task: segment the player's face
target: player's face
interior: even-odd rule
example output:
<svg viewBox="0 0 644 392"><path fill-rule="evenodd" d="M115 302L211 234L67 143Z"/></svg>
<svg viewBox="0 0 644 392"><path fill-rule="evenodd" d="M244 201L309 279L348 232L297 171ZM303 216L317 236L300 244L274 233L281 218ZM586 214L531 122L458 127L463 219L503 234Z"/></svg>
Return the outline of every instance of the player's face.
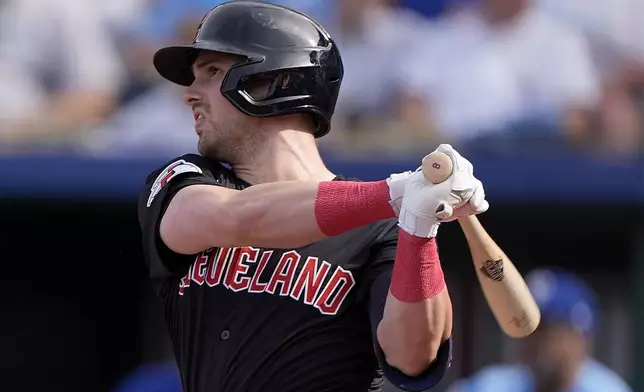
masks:
<svg viewBox="0 0 644 392"><path fill-rule="evenodd" d="M543 322L533 334L523 339L521 353L524 361L541 381L547 384L559 384L569 377L572 372L576 371L578 365L584 360L586 353L585 338L578 332L566 325L552 324Z"/></svg>
<svg viewBox="0 0 644 392"><path fill-rule="evenodd" d="M237 57L221 53L207 52L202 52L193 65L195 80L191 86L187 88L184 97L184 102L191 107L195 120L195 131L199 137L198 148L200 153L204 156L230 163L236 163L241 155L241 150L248 146L252 135L257 126L253 124L255 119L242 113L233 106L220 92L221 84L229 68L241 59Z"/></svg>

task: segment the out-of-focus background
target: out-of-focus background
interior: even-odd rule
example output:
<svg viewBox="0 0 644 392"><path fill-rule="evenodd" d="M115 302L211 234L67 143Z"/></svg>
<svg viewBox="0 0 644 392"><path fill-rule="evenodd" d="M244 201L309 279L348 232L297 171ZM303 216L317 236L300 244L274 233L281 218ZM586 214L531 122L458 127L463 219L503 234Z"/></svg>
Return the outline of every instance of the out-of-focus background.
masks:
<svg viewBox="0 0 644 392"><path fill-rule="evenodd" d="M440 238L442 258L455 309L455 349L452 369L436 391L524 391L530 377L514 366L524 355L558 364L555 368L575 367L569 353L582 350L583 370L575 379L599 392L621 391L605 380L620 376L636 391L644 391L644 167L640 154L644 143L644 3L640 0L292 0L279 2L311 14L327 27L340 47L347 70L331 134L319 143L332 170L369 181L418 166L418 159L441 143L452 143L475 164L476 175L483 180L492 208L480 218L522 272L548 267L533 274L533 290L542 299L547 328L530 347L503 337L481 295L462 234L456 225L444 225ZM189 42L200 19L217 0L0 0L0 234L2 241L1 391L179 391L160 307L149 284L141 258L136 211L137 193L147 173L174 156L195 151L196 143L191 112L181 104L181 89L159 78L152 67L152 54L164 44ZM579 282L552 267L572 273Z"/></svg>

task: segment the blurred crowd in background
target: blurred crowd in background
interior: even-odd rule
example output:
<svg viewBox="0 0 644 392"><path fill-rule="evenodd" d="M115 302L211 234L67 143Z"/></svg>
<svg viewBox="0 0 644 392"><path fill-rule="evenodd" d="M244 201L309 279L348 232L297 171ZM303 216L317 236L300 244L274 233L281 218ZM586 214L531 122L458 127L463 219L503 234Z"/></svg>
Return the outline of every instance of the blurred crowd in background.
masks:
<svg viewBox="0 0 644 392"><path fill-rule="evenodd" d="M644 3L637 0L347 0L275 0L311 15L324 24L340 46L345 65L345 77L331 135L319 143L328 153L357 155L374 151L396 155L441 142L515 149L517 145L561 147L616 157L636 156L644 141ZM60 151L99 156L170 155L196 150L192 115L181 103L182 89L159 78L152 65L152 55L161 45L190 42L202 15L219 2L215 0L0 0L0 144L2 154Z"/></svg>

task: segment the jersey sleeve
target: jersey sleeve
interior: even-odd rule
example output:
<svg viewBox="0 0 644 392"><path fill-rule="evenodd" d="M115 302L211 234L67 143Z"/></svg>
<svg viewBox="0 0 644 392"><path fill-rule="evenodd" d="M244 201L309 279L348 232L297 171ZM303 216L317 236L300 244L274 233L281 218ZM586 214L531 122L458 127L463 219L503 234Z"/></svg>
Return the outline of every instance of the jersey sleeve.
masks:
<svg viewBox="0 0 644 392"><path fill-rule="evenodd" d="M372 250L369 264L370 269L367 273L368 278L372 278L369 288L368 310L376 355L383 369L383 374L391 384L400 389L411 392L426 391L439 383L445 374L450 365L452 354L452 341L451 337L440 346L436 359L433 364L420 375L415 377L410 377L387 364L383 351L378 343L376 331L379 324L382 319L392 274L398 237L398 227L394 222L378 240Z"/></svg>
<svg viewBox="0 0 644 392"><path fill-rule="evenodd" d="M200 156L190 154L172 160L148 176L139 196L138 213L139 224L142 231L142 244L145 261L152 279L183 275L194 261L196 255L183 255L175 253L166 246L160 238L159 229L161 220L171 200L178 191L188 186L200 184L213 185L218 185L221 181L213 172L211 165Z"/></svg>

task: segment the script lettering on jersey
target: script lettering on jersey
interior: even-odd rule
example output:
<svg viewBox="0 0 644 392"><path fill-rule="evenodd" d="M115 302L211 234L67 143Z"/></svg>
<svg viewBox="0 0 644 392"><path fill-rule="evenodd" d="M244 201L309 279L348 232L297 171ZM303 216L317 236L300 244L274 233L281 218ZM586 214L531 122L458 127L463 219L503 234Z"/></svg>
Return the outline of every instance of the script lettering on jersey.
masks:
<svg viewBox="0 0 644 392"><path fill-rule="evenodd" d="M252 294L266 293L290 298L315 308L323 315L336 315L356 282L351 272L339 266L334 268L331 264L316 257L310 256L305 259L297 251L293 250L283 253L277 261L272 272L266 269L273 256L273 250L264 251L251 247L241 248L212 248L200 253L186 275L180 280L178 294L183 295L192 284L211 287L222 285L227 289L236 292L245 291Z"/></svg>

